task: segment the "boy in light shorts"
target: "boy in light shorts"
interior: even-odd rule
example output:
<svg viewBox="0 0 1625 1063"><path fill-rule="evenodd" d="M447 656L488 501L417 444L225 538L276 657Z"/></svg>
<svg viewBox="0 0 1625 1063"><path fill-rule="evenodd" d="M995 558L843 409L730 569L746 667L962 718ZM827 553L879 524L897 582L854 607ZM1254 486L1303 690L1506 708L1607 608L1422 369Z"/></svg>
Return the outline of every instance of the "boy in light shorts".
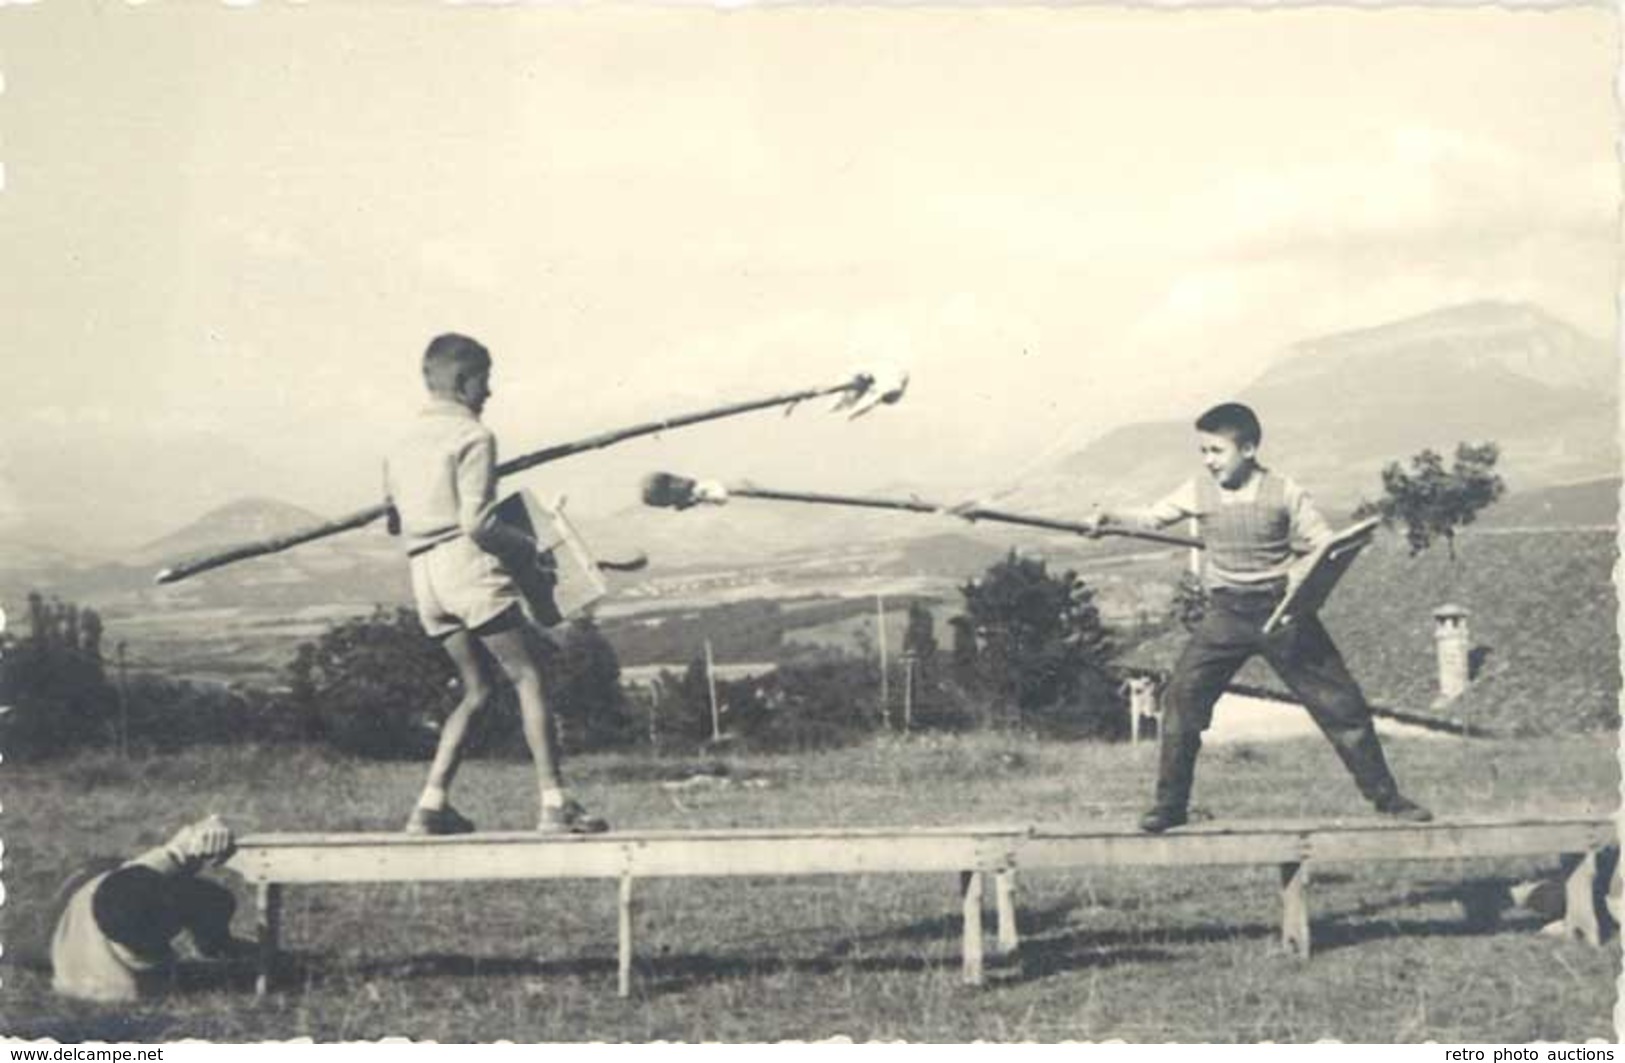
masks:
<svg viewBox="0 0 1625 1063"><path fill-rule="evenodd" d="M490 395L491 358L485 347L469 337L447 333L430 342L423 359L423 377L431 397L385 460L386 489L394 511L390 528L404 538L418 613L426 633L445 647L461 680L462 698L443 725L425 788L405 827L410 834L452 834L473 832L475 825L451 806L447 795L457 772L469 723L491 698L494 662L516 687L525 738L536 766L540 811L537 830L548 833L597 833L608 827L564 793L559 773L559 758L543 692L540 663L526 634L520 596L511 576L512 566L535 563L537 545L525 533L496 519L496 443L493 433L478 420Z"/></svg>

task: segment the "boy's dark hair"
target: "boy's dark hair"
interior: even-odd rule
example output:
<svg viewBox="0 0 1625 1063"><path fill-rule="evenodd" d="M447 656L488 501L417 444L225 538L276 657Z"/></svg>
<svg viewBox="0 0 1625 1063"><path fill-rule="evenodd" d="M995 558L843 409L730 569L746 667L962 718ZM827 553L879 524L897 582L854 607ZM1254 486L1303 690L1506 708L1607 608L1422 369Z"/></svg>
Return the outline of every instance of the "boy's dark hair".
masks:
<svg viewBox="0 0 1625 1063"><path fill-rule="evenodd" d="M1244 404L1230 402L1215 406L1203 413L1194 424L1198 431L1226 435L1240 445L1260 446L1262 438L1262 427L1254 411Z"/></svg>
<svg viewBox="0 0 1625 1063"><path fill-rule="evenodd" d="M428 346L423 357L422 369L425 381L431 389L450 387L473 373L488 370L492 364L490 354L484 346L470 337L455 333L447 333L435 337Z"/></svg>

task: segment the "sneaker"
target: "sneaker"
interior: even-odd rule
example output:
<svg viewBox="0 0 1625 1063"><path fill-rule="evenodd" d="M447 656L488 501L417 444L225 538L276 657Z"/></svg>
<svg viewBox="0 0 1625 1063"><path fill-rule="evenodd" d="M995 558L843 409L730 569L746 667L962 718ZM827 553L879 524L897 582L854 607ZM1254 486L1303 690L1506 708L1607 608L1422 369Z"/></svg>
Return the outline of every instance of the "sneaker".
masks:
<svg viewBox="0 0 1625 1063"><path fill-rule="evenodd" d="M1376 804L1378 813L1403 822L1420 823L1430 822L1434 817L1429 810L1402 795L1397 794L1392 797Z"/></svg>
<svg viewBox="0 0 1625 1063"><path fill-rule="evenodd" d="M1139 826L1142 832L1159 834L1187 823L1189 815L1185 809L1168 809L1155 806L1140 819Z"/></svg>
<svg viewBox="0 0 1625 1063"><path fill-rule="evenodd" d="M471 833L475 831L475 824L448 805L438 809L428 809L421 806L414 808L404 829L406 833L417 835L450 835Z"/></svg>
<svg viewBox="0 0 1625 1063"><path fill-rule="evenodd" d="M543 807L536 831L546 834L593 834L607 832L610 826L603 818L589 814L581 804L573 799L567 799L561 807Z"/></svg>

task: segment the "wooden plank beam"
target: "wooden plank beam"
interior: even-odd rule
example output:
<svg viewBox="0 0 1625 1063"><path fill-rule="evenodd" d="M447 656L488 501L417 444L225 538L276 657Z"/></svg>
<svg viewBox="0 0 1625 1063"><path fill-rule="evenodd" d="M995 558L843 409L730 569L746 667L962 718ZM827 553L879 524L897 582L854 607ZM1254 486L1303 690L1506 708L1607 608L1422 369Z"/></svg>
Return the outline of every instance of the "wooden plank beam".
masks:
<svg viewBox="0 0 1625 1063"><path fill-rule="evenodd" d="M1594 816L1519 820L1446 820L1423 825L1374 820L1332 824L1292 821L1205 825L1150 836L1127 827L1049 828L1004 825L950 828L658 831L555 838L524 832L425 837L400 834L252 835L242 838L231 866L250 881L287 883L620 877L743 876L956 872L968 868L1061 868L1085 866L1176 866L1437 859L1591 852L1617 842L1616 829L1609 819Z"/></svg>
<svg viewBox="0 0 1625 1063"><path fill-rule="evenodd" d="M1311 862L1428 860L1568 853L1567 932L1596 945L1601 938L1594 893L1598 851L1619 841L1613 819L1588 812L1552 816L1452 818L1421 825L1370 819L1349 822L1272 821L1198 825L1159 835L1143 834L1129 826L1043 827L1003 824L958 827L774 829L630 832L562 838L521 832L432 837L386 834L249 835L241 839L230 866L257 887L258 995L268 992L280 938L283 890L289 884L429 881L610 878L618 881L618 987L623 996L630 992L635 877L797 876L885 873L959 873L964 924L962 980L975 986L983 980L985 875L994 874L999 950L1008 953L1019 947L1013 879L1017 869L1274 864L1281 870L1282 942L1301 956L1311 951L1306 892Z"/></svg>

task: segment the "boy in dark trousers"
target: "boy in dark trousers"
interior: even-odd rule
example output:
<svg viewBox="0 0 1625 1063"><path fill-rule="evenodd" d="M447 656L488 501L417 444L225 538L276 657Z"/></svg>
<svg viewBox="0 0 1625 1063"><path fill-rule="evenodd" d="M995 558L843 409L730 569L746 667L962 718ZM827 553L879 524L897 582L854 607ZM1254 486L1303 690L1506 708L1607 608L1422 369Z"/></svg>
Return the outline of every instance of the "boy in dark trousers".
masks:
<svg viewBox="0 0 1625 1063"><path fill-rule="evenodd" d="M1375 732L1371 710L1324 627L1315 615L1300 617L1267 636L1261 629L1287 591L1290 564L1335 534L1301 488L1256 460L1263 431L1253 410L1237 402L1208 409L1196 422L1200 453L1208 475L1195 477L1145 512L1097 512L1088 520L1097 529L1112 523L1159 527L1196 517L1205 543L1204 583L1210 605L1176 664L1165 689L1155 804L1141 819L1141 829L1156 834L1185 823L1202 733L1210 725L1214 706L1235 674L1253 655L1262 655L1308 710L1366 797L1380 813L1411 822L1428 822L1432 814L1400 793Z"/></svg>
<svg viewBox="0 0 1625 1063"><path fill-rule="evenodd" d="M497 666L515 686L525 736L536 768L540 812L537 830L546 833L597 833L608 827L563 791L553 730L542 688L541 666L525 630L527 624L514 578L515 566L536 563L536 542L496 517L496 445L493 433L478 420L491 393L491 356L483 345L465 335L447 334L434 338L423 355L422 374L430 399L399 440L386 460L386 489L394 511L391 528L404 537L419 617L427 634L443 646L458 672L463 697L443 725L425 788L405 827L408 833L439 835L473 832L474 824L450 806L448 792L460 763L469 723L490 699Z"/></svg>

